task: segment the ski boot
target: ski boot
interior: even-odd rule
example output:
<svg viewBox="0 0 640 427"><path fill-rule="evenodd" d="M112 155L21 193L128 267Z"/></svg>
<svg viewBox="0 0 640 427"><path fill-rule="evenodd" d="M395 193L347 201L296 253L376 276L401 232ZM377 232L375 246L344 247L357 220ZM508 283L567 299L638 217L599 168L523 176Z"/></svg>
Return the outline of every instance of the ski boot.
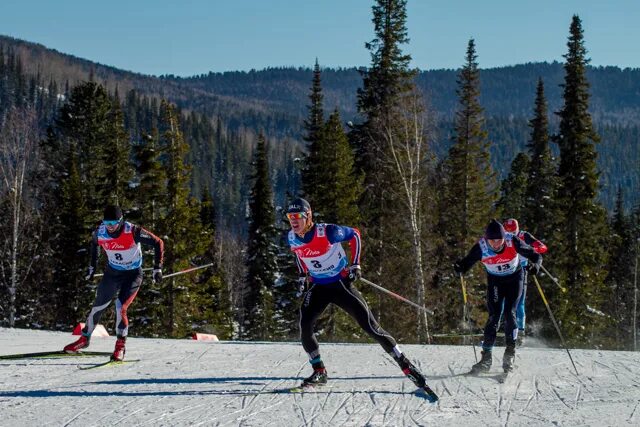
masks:
<svg viewBox="0 0 640 427"><path fill-rule="evenodd" d="M402 370L405 375L419 388L423 388L426 384L425 378L421 372L402 354L401 357L396 359L396 361Z"/></svg>
<svg viewBox="0 0 640 427"><path fill-rule="evenodd" d="M413 382L415 386L422 390L426 395L427 400L433 403L438 401L439 399L436 393L427 385L425 376L418 370L418 368L414 365L403 354L398 358L396 358L396 362L398 363L402 370L405 375Z"/></svg>
<svg viewBox="0 0 640 427"><path fill-rule="evenodd" d="M515 343L511 343L513 344L508 344L505 350L503 358L503 369L505 373L511 372L514 368L515 354Z"/></svg>
<svg viewBox="0 0 640 427"><path fill-rule="evenodd" d="M327 378L328 380L327 372L325 368L314 368L313 374L310 376L304 379L300 387L303 388L310 388L318 386L323 386L327 384Z"/></svg>
<svg viewBox="0 0 640 427"><path fill-rule="evenodd" d="M111 360L114 361L120 361L120 362L124 360L125 353L126 351L125 349L126 337L118 337L115 344L115 348L113 353L111 356Z"/></svg>
<svg viewBox="0 0 640 427"><path fill-rule="evenodd" d="M65 346L63 350L64 352L69 353L79 353L81 349L86 348L89 346L90 342L90 338L89 336L81 335L79 339L72 343Z"/></svg>
<svg viewBox="0 0 640 427"><path fill-rule="evenodd" d="M477 374L482 373L489 372L492 364L492 350L481 350L482 357L480 361L472 366L470 374Z"/></svg>
<svg viewBox="0 0 640 427"><path fill-rule="evenodd" d="M522 329L520 329L518 333L518 337L516 339L516 343L517 347L521 347L524 346L525 342L525 331Z"/></svg>

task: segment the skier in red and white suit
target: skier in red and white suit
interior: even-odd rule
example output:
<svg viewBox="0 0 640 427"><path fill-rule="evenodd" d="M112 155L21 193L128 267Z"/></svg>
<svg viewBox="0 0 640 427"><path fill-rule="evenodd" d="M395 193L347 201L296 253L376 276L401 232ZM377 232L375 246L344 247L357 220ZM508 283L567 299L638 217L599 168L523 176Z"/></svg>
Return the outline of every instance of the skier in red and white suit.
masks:
<svg viewBox="0 0 640 427"><path fill-rule="evenodd" d="M118 206L109 206L105 208L103 220L97 229L93 232L90 250L91 261L86 280L92 280L95 273L99 248L103 249L107 255L108 261L104 276L98 286L95 300L79 339L65 347L63 350L71 354L89 346L91 334L98 323L103 312L108 306L113 298L117 293L116 308L116 328L117 338L114 352L110 359L118 361L124 360L126 339L128 332L127 309L136 296L141 285L143 276L141 243L154 247L154 267L152 276L154 283L160 282L162 278L162 266L164 250L163 240L141 227L125 221L121 210Z"/></svg>
<svg viewBox="0 0 640 427"><path fill-rule="evenodd" d="M310 205L305 199L296 199L288 206L287 217L292 228L288 235L288 242L295 255L300 275L299 280L299 295L303 297L300 309L300 330L302 345L307 353L314 373L302 382L303 387L327 384L327 373L319 351L319 345L314 333L314 324L329 304L334 304L348 313L370 337L377 341L397 362L405 374L419 387L425 386L425 378L400 350L394 338L381 328L372 314L365 300L352 283L361 277L360 261L361 247L360 232L355 228L331 224L314 224ZM341 243L349 242L351 257L349 262Z"/></svg>
<svg viewBox="0 0 640 427"><path fill-rule="evenodd" d="M511 234L506 233L501 223L494 219L490 221L486 229L485 234L471 249L465 258L455 262L454 269L458 274L463 274L471 268L476 262L481 261L486 269L488 282L486 298L489 315L484 331L482 359L472 367L472 372L481 372L490 370L492 359L492 351L495 341L503 304L506 319L505 332L506 349L503 360L503 368L507 371L512 369L515 356L515 346L518 330L516 324L516 306L522 292L524 275L521 263L521 256L527 257L533 263L534 275L539 271L543 258L525 243Z"/></svg>

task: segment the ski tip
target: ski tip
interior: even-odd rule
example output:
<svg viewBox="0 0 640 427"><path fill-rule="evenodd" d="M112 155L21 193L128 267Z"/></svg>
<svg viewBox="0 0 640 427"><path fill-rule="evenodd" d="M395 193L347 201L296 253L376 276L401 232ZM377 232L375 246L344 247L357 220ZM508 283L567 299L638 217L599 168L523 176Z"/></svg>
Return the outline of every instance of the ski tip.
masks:
<svg viewBox="0 0 640 427"><path fill-rule="evenodd" d="M416 395L422 397L431 403L436 403L439 399L439 398L435 392L429 388L428 390L426 389L421 388L416 391Z"/></svg>

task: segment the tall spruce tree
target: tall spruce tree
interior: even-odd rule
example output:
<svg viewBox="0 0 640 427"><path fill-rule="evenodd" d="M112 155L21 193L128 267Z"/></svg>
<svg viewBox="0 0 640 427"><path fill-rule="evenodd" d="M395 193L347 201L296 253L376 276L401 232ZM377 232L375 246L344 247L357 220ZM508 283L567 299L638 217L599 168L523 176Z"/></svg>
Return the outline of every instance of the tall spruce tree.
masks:
<svg viewBox="0 0 640 427"><path fill-rule="evenodd" d="M270 338L272 333L273 301L272 291L278 274L277 267L277 233L275 227L275 219L273 199L273 193L269 170L268 148L264 135L260 133L254 155L252 180L253 184L249 199L248 236L246 262L248 270L243 294L243 329L242 336L247 339L256 339L265 340Z"/></svg>
<svg viewBox="0 0 640 427"><path fill-rule="evenodd" d="M358 201L362 193L362 177L355 170L354 156L342 124L339 112L336 108L318 134L317 150L308 159L316 165L320 165L311 179L304 171L302 176L303 182L309 183L307 195L312 207L315 222L321 222L341 224L358 227L361 218L358 207ZM338 310L332 305L318 321L317 328L325 340L341 340L348 339L359 333L357 326L342 310Z"/></svg>
<svg viewBox="0 0 640 427"><path fill-rule="evenodd" d="M163 99L161 103L161 122L162 136L161 143L164 147L166 158L165 168L167 177L167 210L163 228L166 252L164 266L165 270L175 272L190 267L193 263L205 250L206 242L200 221L200 206L190 195L190 166L184 163L188 150L180 126L179 113L173 105ZM190 331L194 314L193 310L198 306L196 299L197 275L180 275L162 282L162 292L165 298L165 315L162 323L166 329L165 333L170 336L182 336Z"/></svg>
<svg viewBox="0 0 640 427"><path fill-rule="evenodd" d="M549 145L549 129L547 113L547 104L544 92L544 82L539 78L537 86L534 113L534 117L528 122L531 129L530 139L528 145L530 159L524 209L520 221L521 226L539 239L544 240L551 238L556 221L557 215L555 211L556 207L553 203L556 197L557 188L556 167Z"/></svg>
<svg viewBox="0 0 640 427"><path fill-rule="evenodd" d="M523 217L525 209L526 194L530 165L529 157L524 153L519 153L512 162L509 174L501 183L501 196L497 203L497 216L504 218L510 217L519 219Z"/></svg>
<svg viewBox="0 0 640 427"><path fill-rule="evenodd" d="M82 179L77 166L77 148L72 144L67 147L67 175L60 184L60 198L62 203L59 209L59 233L57 241L59 252L55 258L54 273L56 312L55 320L57 328L69 328L86 316L96 284L86 282L84 278L86 267L89 263L87 247L89 242L89 237L86 229L80 225L86 220L87 215L84 198L82 196Z"/></svg>
<svg viewBox="0 0 640 427"><path fill-rule="evenodd" d="M313 203L314 201L311 196L315 194L315 188L319 181L318 176L322 169L325 165L318 162L318 152L320 149L320 139L324 124L323 98L321 80L321 72L318 61L316 58L313 75L311 91L309 95L310 102L308 116L304 123L304 127L306 132L304 139L307 143L307 153L305 157L302 173L302 189L305 196Z"/></svg>
<svg viewBox="0 0 640 427"><path fill-rule="evenodd" d="M403 52L403 48L409 41L406 25L406 0L377 0L372 8L375 38L365 45L371 56L371 66L362 73L364 85L358 91L358 110L364 121L354 127L348 136L355 150L355 158L358 170L364 175L364 192L360 202L360 210L363 214L363 236L367 250L362 262L368 277L379 283L398 282L397 265L389 266L386 262L393 259L406 260L406 270L412 269L409 261L397 254L386 253L405 250L395 243L406 241L404 236L399 235L393 222L398 201L393 199L393 192L387 191L388 186L400 186L389 161L391 157L384 136L388 125L394 122L397 106L414 88L415 71L409 68L411 56ZM382 296L376 295L377 301L371 305L374 312L379 318L382 313ZM391 314L394 310L394 304L385 301L385 311ZM375 296L372 290L363 288L365 296Z"/></svg>
<svg viewBox="0 0 640 427"><path fill-rule="evenodd" d="M612 338L612 344L619 350L633 350L633 318L634 286L633 282L635 263L636 237L634 233L631 216L625 215L623 191L619 187L615 209L611 223L611 233L608 247L611 256L607 267L608 273L605 283L608 289L606 301L604 305L605 312L610 314L611 318L609 324L610 331L607 335Z"/></svg>
<svg viewBox="0 0 640 427"><path fill-rule="evenodd" d="M480 94L480 82L475 43L472 38L468 43L465 57L466 61L458 76L458 90L459 106L455 116L453 143L444 164L444 189L439 204L442 208L440 212L441 219L438 223L438 230L444 238L438 255L441 266L449 266L468 251L477 238L483 235L484 229L489 219L496 196L496 178L490 163L489 143L482 107L479 100ZM468 278L468 290L474 304L480 305L484 302L480 295L485 291L477 267ZM450 294L444 297L460 299L459 278L444 275L441 280ZM453 318L448 321L450 327L455 327L457 323L450 323Z"/></svg>
<svg viewBox="0 0 640 427"><path fill-rule="evenodd" d="M607 224L604 210L597 200L598 182L595 145L599 138L593 127L591 116L589 112L589 85L586 74L586 67L589 61L586 57L581 20L574 14L571 25L565 66L565 79L562 85L564 104L561 110L556 113L560 119L559 132L554 138L560 149L559 180L558 198L563 211L556 241L558 258L554 260L568 290L563 299L558 317L571 341L586 344L596 337L604 323L597 313L602 303L608 253L604 248Z"/></svg>
<svg viewBox="0 0 640 427"><path fill-rule="evenodd" d="M207 188L204 188L202 194L200 204L200 222L203 226L203 231L206 242L206 249L202 256L196 258L198 265L213 264L213 268L209 268L201 272L198 276L196 286L194 290L196 296L195 300L198 305L194 311L192 321L198 329L204 332L213 333L222 339L231 339L233 330L233 315L231 307L231 299L223 277L221 273L220 259L216 235L216 212L214 203Z"/></svg>

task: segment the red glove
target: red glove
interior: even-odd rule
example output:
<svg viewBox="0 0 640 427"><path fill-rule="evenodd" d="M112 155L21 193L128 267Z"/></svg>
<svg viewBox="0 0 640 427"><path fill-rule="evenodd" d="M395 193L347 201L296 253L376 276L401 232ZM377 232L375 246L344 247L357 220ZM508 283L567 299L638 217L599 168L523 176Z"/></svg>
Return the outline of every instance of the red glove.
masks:
<svg viewBox="0 0 640 427"><path fill-rule="evenodd" d="M532 245L533 248L535 252L539 254L543 254L547 252L548 249L546 245L543 243L539 241L535 241Z"/></svg>

